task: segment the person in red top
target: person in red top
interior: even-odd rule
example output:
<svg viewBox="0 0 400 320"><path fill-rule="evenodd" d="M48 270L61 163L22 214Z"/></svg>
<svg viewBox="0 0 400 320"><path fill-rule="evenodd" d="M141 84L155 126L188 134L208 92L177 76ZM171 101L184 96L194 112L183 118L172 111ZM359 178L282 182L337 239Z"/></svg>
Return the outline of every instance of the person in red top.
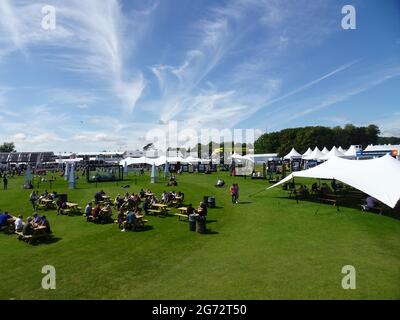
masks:
<svg viewBox="0 0 400 320"><path fill-rule="evenodd" d="M97 219L100 213L101 209L99 204L97 204L93 210L92 215L94 219Z"/></svg>
<svg viewBox="0 0 400 320"><path fill-rule="evenodd" d="M232 199L232 203L237 203L237 189L235 184L234 184L230 187L230 191Z"/></svg>

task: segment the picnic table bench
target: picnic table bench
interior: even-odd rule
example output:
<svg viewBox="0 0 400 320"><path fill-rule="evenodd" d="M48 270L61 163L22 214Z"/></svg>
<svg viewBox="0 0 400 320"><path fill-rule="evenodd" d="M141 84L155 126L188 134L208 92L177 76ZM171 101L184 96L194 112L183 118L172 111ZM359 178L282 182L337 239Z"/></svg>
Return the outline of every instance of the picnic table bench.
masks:
<svg viewBox="0 0 400 320"><path fill-rule="evenodd" d="M48 210L55 209L57 208L56 204L54 200L46 199L40 199L38 203L38 209Z"/></svg>
<svg viewBox="0 0 400 320"><path fill-rule="evenodd" d="M147 210L147 211L159 216L160 215L165 215L169 212L168 211L167 205L156 203L157 204L153 204L151 208Z"/></svg>
<svg viewBox="0 0 400 320"><path fill-rule="evenodd" d="M188 216L189 215L180 213L176 213L173 215L177 216L179 221L183 218L184 219L188 220Z"/></svg>
<svg viewBox="0 0 400 320"><path fill-rule="evenodd" d="M318 200L320 200L322 202L328 202L333 204L333 206L336 206L337 202L337 195L331 194L327 194L323 195L319 195Z"/></svg>
<svg viewBox="0 0 400 320"><path fill-rule="evenodd" d="M82 209L78 204L74 203L66 202L66 204L67 208L63 209L60 210L60 213L63 214L67 215L74 214L82 214Z"/></svg>
<svg viewBox="0 0 400 320"><path fill-rule="evenodd" d="M32 244L39 240L43 239L46 240L50 237L49 236L46 232L46 227L44 226L40 226L35 228L32 235L25 235L21 232L14 232L17 234L17 238L18 240L22 240L27 242L30 244Z"/></svg>

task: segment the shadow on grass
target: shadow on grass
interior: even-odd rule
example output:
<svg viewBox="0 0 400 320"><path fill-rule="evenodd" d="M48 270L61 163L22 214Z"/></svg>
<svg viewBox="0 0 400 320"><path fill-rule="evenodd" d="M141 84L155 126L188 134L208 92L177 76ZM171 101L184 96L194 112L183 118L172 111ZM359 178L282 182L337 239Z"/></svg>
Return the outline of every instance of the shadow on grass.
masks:
<svg viewBox="0 0 400 320"><path fill-rule="evenodd" d="M219 221L217 220L211 220L213 219L209 220L207 218L207 223L214 223Z"/></svg>
<svg viewBox="0 0 400 320"><path fill-rule="evenodd" d="M238 205L244 205L253 203L254 202L246 201L240 201L239 200Z"/></svg>
<svg viewBox="0 0 400 320"><path fill-rule="evenodd" d="M208 229L206 229L205 233L202 234L205 235L215 235L219 234L219 232Z"/></svg>
<svg viewBox="0 0 400 320"><path fill-rule="evenodd" d="M353 201L350 199L342 198L338 197L336 207L331 204L312 197L304 198L300 198L296 199L295 197L281 196L277 196L276 199L288 200L292 200L294 202L298 201L298 205L301 205L303 203L313 203L316 205L316 209L315 214L317 214L321 206L332 207L335 211L339 212L343 209L356 209L360 211L360 213L365 213L361 209L361 201ZM378 215L386 216L400 221L400 207L396 207L395 209L390 208L385 206L381 212L378 210L366 211L369 213L374 213Z"/></svg>

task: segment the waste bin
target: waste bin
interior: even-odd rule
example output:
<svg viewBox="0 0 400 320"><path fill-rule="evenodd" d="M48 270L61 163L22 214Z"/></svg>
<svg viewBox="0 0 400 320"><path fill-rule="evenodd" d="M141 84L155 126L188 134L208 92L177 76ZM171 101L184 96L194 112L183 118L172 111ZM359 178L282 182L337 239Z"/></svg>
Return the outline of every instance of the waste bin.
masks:
<svg viewBox="0 0 400 320"><path fill-rule="evenodd" d="M188 219L189 223L189 231L191 231L195 232L196 230L196 216L192 214L190 214Z"/></svg>
<svg viewBox="0 0 400 320"><path fill-rule="evenodd" d="M211 208L215 208L216 206L216 204L215 197L209 197L208 200L208 207Z"/></svg>
<svg viewBox="0 0 400 320"><path fill-rule="evenodd" d="M206 227L206 221L205 217L199 217L197 218L197 222L196 226L197 228L196 230L197 232L203 234L201 233L205 233Z"/></svg>
<svg viewBox="0 0 400 320"><path fill-rule="evenodd" d="M206 207L208 207L208 200L210 196L204 196L203 198L203 202Z"/></svg>

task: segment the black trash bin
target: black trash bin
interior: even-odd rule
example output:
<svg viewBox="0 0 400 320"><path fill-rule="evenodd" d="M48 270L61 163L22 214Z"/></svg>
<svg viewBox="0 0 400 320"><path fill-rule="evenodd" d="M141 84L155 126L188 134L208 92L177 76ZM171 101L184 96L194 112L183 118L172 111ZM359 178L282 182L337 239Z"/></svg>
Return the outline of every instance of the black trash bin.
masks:
<svg viewBox="0 0 400 320"><path fill-rule="evenodd" d="M208 200L210 196L204 196L203 198L203 202L206 207L208 207Z"/></svg>
<svg viewBox="0 0 400 320"><path fill-rule="evenodd" d="M206 218L204 217L199 216L197 219L197 225L196 223L197 228L196 230L197 232L202 234L205 233L206 229Z"/></svg>
<svg viewBox="0 0 400 320"><path fill-rule="evenodd" d="M216 204L215 197L209 197L208 200L208 207L211 208L215 208L216 206Z"/></svg>
<svg viewBox="0 0 400 320"><path fill-rule="evenodd" d="M191 231L195 232L196 230L196 216L195 216L191 214L191 216L190 214L188 219L189 227L189 231Z"/></svg>

